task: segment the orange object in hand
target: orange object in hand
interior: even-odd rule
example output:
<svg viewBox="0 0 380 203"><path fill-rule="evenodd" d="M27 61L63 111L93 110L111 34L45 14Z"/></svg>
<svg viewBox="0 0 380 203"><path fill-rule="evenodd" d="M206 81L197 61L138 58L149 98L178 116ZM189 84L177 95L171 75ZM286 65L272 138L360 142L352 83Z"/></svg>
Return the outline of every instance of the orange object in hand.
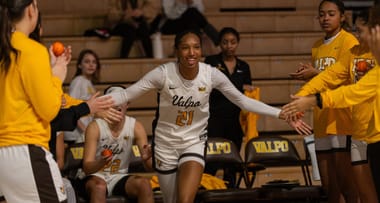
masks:
<svg viewBox="0 0 380 203"><path fill-rule="evenodd" d="M364 72L368 70L368 63L365 61L360 61L356 63L356 70L360 72Z"/></svg>
<svg viewBox="0 0 380 203"><path fill-rule="evenodd" d="M104 149L101 154L102 156L107 157L112 156L113 153L112 152L110 149Z"/></svg>
<svg viewBox="0 0 380 203"><path fill-rule="evenodd" d="M53 43L52 46L52 50L55 56L59 56L63 54L64 52L65 47L64 46L61 42L57 41Z"/></svg>

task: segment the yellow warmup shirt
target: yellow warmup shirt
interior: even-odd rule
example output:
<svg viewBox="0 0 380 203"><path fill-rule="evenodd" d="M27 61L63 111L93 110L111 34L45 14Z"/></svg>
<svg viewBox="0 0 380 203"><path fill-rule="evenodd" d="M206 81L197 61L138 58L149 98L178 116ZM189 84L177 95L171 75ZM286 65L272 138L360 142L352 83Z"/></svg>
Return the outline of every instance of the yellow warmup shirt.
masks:
<svg viewBox="0 0 380 203"><path fill-rule="evenodd" d="M64 108L69 108L69 107L81 104L81 103L85 101L78 99L74 98L69 95L65 93L64 92L63 96L66 101L66 106L65 104Z"/></svg>
<svg viewBox="0 0 380 203"><path fill-rule="evenodd" d="M380 142L380 67L377 65L371 70L362 78L354 85L343 86L337 89L333 90L328 90L322 93L321 92L322 103L323 107L338 108L344 108L350 106L356 105L369 100L372 99L373 109L370 115L370 119L368 125L366 140L369 144L370 143Z"/></svg>
<svg viewBox="0 0 380 203"><path fill-rule="evenodd" d="M11 43L15 49L19 51L17 62L15 62L15 55L11 54L12 62L10 68L7 74L0 71L0 147L25 144L33 144L42 146L48 149L48 142L50 138L50 122L57 114L61 105L61 96L63 93L61 87L62 83L59 78L53 77L49 60L49 56L46 48L42 45L30 39L23 33L16 31L11 35Z"/></svg>
<svg viewBox="0 0 380 203"><path fill-rule="evenodd" d="M352 84L356 83L358 81L356 69L356 63L359 61L365 61L374 66L375 62L373 55L369 52L364 50L358 45L356 45L343 55L340 60L319 74L302 87L301 91L309 93L314 94L318 92L322 92L329 89L334 89L343 84L348 82ZM360 104L356 105L352 107L352 135L355 139L360 140L366 141L366 132L371 113L373 110L372 98Z"/></svg>
<svg viewBox="0 0 380 203"><path fill-rule="evenodd" d="M357 39L353 35L349 33L342 29L329 43L325 43L323 38L319 40L313 45L312 52L312 60L314 67L321 71L323 71L330 66L334 64L347 52L354 46L358 44ZM313 118L314 124L314 133L316 137L322 137L328 135L333 135L337 134L346 135L352 134L351 125L351 113L350 108L342 109L330 109L328 108L324 109L314 108ZM301 89L296 95L305 96L313 93L311 93ZM349 84L348 80L346 84Z"/></svg>

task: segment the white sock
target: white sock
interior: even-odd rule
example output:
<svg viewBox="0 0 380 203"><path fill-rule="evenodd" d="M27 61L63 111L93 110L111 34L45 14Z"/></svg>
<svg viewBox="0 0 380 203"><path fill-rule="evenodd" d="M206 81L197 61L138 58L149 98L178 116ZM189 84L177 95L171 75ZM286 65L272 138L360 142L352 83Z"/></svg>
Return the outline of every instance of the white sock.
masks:
<svg viewBox="0 0 380 203"><path fill-rule="evenodd" d="M317 159L316 157L315 146L314 139L314 135L312 134L313 135L305 136L304 138L307 148L308 151L310 156L312 167L312 174L313 178L315 181L319 181L320 180L320 176Z"/></svg>
<svg viewBox="0 0 380 203"><path fill-rule="evenodd" d="M176 197L177 191L177 184L176 177L177 179L177 174L175 171L174 173L168 174L159 174L157 175L159 180L160 188L160 189L162 193L163 199L165 203L176 203L177 195Z"/></svg>

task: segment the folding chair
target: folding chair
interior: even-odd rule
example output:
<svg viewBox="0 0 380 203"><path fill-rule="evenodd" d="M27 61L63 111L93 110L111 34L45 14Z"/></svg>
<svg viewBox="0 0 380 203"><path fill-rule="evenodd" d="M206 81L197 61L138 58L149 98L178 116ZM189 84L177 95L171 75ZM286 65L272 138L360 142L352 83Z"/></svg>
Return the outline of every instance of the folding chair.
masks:
<svg viewBox="0 0 380 203"><path fill-rule="evenodd" d="M62 170L62 174L70 179L75 179L78 171L78 169L82 168L83 160L84 147L84 143L74 143L76 144L72 144L65 149L65 158L64 165Z"/></svg>
<svg viewBox="0 0 380 203"><path fill-rule="evenodd" d="M246 144L245 153L246 172L253 171L254 174L251 179L246 173L247 181L247 187L251 188L254 182L256 169L250 171L250 164L261 164L265 167L271 167L294 166L300 166L302 171L305 183L307 186L311 185L311 179L307 160L302 160L299 155L293 143L289 139L279 136L262 136L250 139Z"/></svg>
<svg viewBox="0 0 380 203"><path fill-rule="evenodd" d="M244 168L244 163L236 146L233 142L227 139L223 138L216 137L212 137L208 138L207 145L207 150L205 162L206 162L206 167L210 166L214 168L223 169L227 167L234 169L240 174L236 182L232 188L239 188L241 181L244 177L245 173Z"/></svg>
<svg viewBox="0 0 380 203"><path fill-rule="evenodd" d="M137 145L135 143L132 147L132 153L130 157L130 159L131 159L129 164L128 173L138 173L149 172L145 169L141 155ZM152 138L150 135L148 138L148 143L152 144Z"/></svg>
<svg viewBox="0 0 380 203"><path fill-rule="evenodd" d="M213 137L208 139L207 144L206 165L221 169L226 167L230 168L234 168L240 174L233 188L222 189L218 190L204 190L198 191L197 198L196 202L204 203L219 202L227 203L238 202L252 202L258 198L258 193L256 189L243 189L239 188L242 179L246 180L244 176L245 172L244 163L236 146L233 142L227 139Z"/></svg>

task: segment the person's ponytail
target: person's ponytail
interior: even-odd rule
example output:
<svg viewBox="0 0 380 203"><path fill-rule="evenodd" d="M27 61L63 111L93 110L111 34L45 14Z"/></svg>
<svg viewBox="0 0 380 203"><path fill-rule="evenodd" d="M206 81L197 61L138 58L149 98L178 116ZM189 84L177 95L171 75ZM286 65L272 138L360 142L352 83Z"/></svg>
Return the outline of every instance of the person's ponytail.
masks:
<svg viewBox="0 0 380 203"><path fill-rule="evenodd" d="M25 11L24 13L26 7L33 3L33 0L0 0L0 74L4 73L7 74L10 68L11 62L11 53L15 54L15 60L17 61L18 54L18 50L13 47L11 43L11 38L13 26L13 23L17 22L23 18Z"/></svg>
<svg viewBox="0 0 380 203"><path fill-rule="evenodd" d="M10 67L11 61L11 52L15 53L17 56L17 50L12 46L10 41L12 29L11 20L10 22L9 16L8 1L6 0L0 0L0 72L4 72L6 74L8 71Z"/></svg>

